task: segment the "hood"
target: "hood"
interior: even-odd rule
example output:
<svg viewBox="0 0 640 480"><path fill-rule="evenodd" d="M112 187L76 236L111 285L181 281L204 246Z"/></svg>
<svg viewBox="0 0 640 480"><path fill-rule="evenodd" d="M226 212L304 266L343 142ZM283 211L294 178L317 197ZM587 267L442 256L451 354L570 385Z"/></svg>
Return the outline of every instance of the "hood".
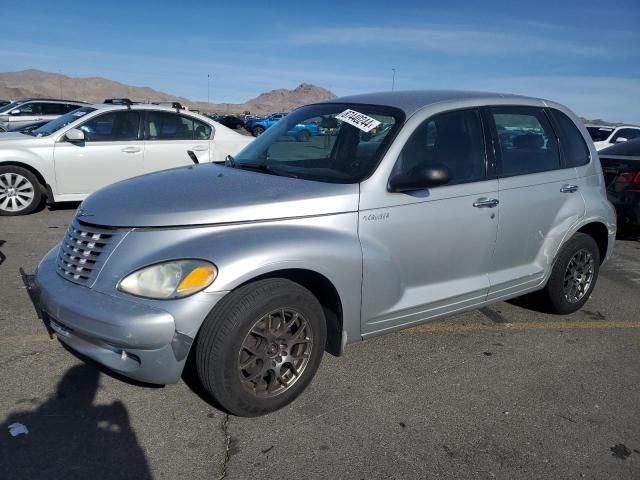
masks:
<svg viewBox="0 0 640 480"><path fill-rule="evenodd" d="M0 131L0 141L27 141L32 140L40 137L35 137L30 135L26 135L19 132L10 132Z"/></svg>
<svg viewBox="0 0 640 480"><path fill-rule="evenodd" d="M357 211L360 187L356 184L332 184L271 175L210 164L201 164L153 173L114 184L98 191L84 201L78 214L81 220L98 225L118 227L161 227L237 223L311 216Z"/></svg>

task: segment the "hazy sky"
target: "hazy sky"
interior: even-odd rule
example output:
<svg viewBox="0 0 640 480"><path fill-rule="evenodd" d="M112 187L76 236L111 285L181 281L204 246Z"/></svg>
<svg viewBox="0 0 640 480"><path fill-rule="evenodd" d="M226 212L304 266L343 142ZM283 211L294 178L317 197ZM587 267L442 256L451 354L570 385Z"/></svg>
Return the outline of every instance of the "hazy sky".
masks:
<svg viewBox="0 0 640 480"><path fill-rule="evenodd" d="M392 68L396 69L396 89L452 88L510 92L544 97L564 103L584 117L640 123L640 0L612 2L604 1L453 1L274 1L116 1L2 1L2 33L0 37L0 72L34 68L77 76L100 76L135 85L142 85L198 100L207 99L207 73L211 74L211 100L218 102L242 102L262 92L281 87L292 88L304 81L326 87L339 95L391 89Z"/></svg>

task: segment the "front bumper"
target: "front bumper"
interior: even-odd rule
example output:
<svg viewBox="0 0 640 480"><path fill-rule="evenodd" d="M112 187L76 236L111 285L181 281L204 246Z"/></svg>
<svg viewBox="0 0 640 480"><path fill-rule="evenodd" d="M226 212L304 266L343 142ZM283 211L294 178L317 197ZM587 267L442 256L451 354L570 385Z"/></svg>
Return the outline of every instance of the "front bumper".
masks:
<svg viewBox="0 0 640 480"><path fill-rule="evenodd" d="M193 339L176 331L174 315L159 308L101 293L65 280L56 273L56 261L58 249L54 249L43 259L36 273L35 284L37 291L38 305L48 326L57 333L58 339L73 350L123 375L143 382L159 384L174 383L179 380Z"/></svg>

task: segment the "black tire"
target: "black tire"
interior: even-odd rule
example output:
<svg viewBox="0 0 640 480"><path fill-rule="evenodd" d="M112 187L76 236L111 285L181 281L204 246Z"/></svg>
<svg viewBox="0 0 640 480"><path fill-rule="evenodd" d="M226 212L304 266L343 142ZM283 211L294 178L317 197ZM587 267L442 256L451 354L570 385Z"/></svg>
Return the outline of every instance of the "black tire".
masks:
<svg viewBox="0 0 640 480"><path fill-rule="evenodd" d="M0 216L16 216L29 214L36 210L40 205L42 200L42 187L37 178L32 172L22 167L11 165L0 166Z"/></svg>
<svg viewBox="0 0 640 480"><path fill-rule="evenodd" d="M326 343L326 322L321 305L313 294L298 284L285 279L264 279L245 285L225 296L206 318L197 338L195 348L195 359L198 376L204 388L218 404L231 413L240 416L257 416L266 414L282 408L298 397L311 381L320 363ZM260 337L267 331L256 328L263 322L268 322L270 328L281 310L286 321L274 324L283 336L288 333L286 312L297 312L297 317L292 315L287 318L298 330L294 331L292 343L279 353L275 353L288 341L279 338L275 341ZM269 388L274 378L289 378L289 382L273 382L274 388L285 389L280 392L269 393ZM244 349L248 342L255 342L250 349ZM310 343L297 334L302 333L305 339L311 338ZM297 358L288 364L286 358ZM247 357L257 358L253 363ZM299 375L292 374L300 368ZM253 366L243 368L248 363ZM266 389L260 389L264 383ZM274 377L277 368L278 376Z"/></svg>
<svg viewBox="0 0 640 480"><path fill-rule="evenodd" d="M311 136L310 132L306 130L302 130L297 134L296 139L299 142L307 142L309 141Z"/></svg>
<svg viewBox="0 0 640 480"><path fill-rule="evenodd" d="M251 132L254 137L259 137L263 132L264 134L265 128L261 126L257 126L253 128Z"/></svg>
<svg viewBox="0 0 640 480"><path fill-rule="evenodd" d="M538 293L538 297L549 312L559 314L569 314L578 311L589 299L597 280L600 264L600 254L598 246L593 237L583 233L576 233L561 249L555 260L550 277L544 289ZM571 292L576 283L582 282L575 278L571 281L571 275L569 270L571 262L582 252L586 252L590 259L589 263L592 269L590 274L586 273L588 268L583 268L584 274L574 273L579 277L590 278L588 285L578 288L574 296ZM577 261L572 268L576 270Z"/></svg>

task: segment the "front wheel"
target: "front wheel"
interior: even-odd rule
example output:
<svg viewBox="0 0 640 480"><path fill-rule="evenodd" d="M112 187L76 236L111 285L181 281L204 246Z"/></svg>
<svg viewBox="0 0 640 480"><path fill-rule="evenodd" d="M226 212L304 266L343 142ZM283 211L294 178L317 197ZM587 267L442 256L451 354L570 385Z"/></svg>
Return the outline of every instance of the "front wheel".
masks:
<svg viewBox="0 0 640 480"><path fill-rule="evenodd" d="M25 215L31 213L40 205L42 198L42 193L40 185L35 175L28 170L17 166L9 165L7 166L0 166L0 216L10 216Z"/></svg>
<svg viewBox="0 0 640 480"><path fill-rule="evenodd" d="M261 126L256 126L256 127L252 129L252 135L255 137L257 137L263 134L265 130L265 128Z"/></svg>
<svg viewBox="0 0 640 480"><path fill-rule="evenodd" d="M326 341L326 322L322 308L315 296L302 286L286 279L265 279L248 284L229 294L215 307L205 320L196 340L196 366L199 378L206 391L223 407L231 413L241 416L257 416L272 412L285 406L297 398L311 381L321 361Z"/></svg>
<svg viewBox="0 0 640 480"><path fill-rule="evenodd" d="M600 261L600 255L598 246L593 237L583 233L576 233L562 248L557 256L549 279L546 286L540 293L541 298L550 312L560 314L568 314L573 313L580 309L589 298L595 286L599 271Z"/></svg>

